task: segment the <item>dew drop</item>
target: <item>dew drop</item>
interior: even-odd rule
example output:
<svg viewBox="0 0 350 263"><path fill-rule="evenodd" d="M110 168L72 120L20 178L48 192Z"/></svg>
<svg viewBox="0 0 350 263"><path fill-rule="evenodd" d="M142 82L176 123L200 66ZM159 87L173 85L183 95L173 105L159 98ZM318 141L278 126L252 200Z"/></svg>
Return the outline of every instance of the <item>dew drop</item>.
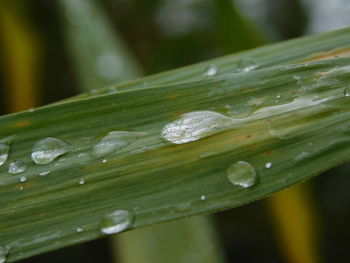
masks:
<svg viewBox="0 0 350 263"><path fill-rule="evenodd" d="M257 174L254 168L250 163L243 161L239 161L237 162L232 164L228 167L227 172L227 176L230 182L234 185L240 186L244 188L248 188L251 187L256 184L257 180Z"/></svg>
<svg viewBox="0 0 350 263"><path fill-rule="evenodd" d="M205 201L206 200L206 196L205 195L201 195L200 200Z"/></svg>
<svg viewBox="0 0 350 263"><path fill-rule="evenodd" d="M125 210L117 210L107 215L101 220L100 225L100 231L105 234L113 234L121 232L127 229L132 225L134 217L129 211Z"/></svg>
<svg viewBox="0 0 350 263"><path fill-rule="evenodd" d="M271 168L272 167L272 163L271 162L267 162L265 165L266 168Z"/></svg>
<svg viewBox="0 0 350 263"><path fill-rule="evenodd" d="M43 176L47 175L51 173L52 172L48 170L47 171L43 171L39 172L38 176L39 174L39 176Z"/></svg>
<svg viewBox="0 0 350 263"><path fill-rule="evenodd" d="M85 184L85 181L82 177L79 181L79 183L80 185Z"/></svg>
<svg viewBox="0 0 350 263"><path fill-rule="evenodd" d="M58 157L70 151L70 146L61 140L56 138L49 137L42 140L41 140L34 144L31 155L33 161L37 164L47 164L51 162Z"/></svg>
<svg viewBox="0 0 350 263"><path fill-rule="evenodd" d="M260 66L259 65L258 61L252 58L244 58L238 62L237 65L237 71L240 72L248 72L252 70L256 69Z"/></svg>
<svg viewBox="0 0 350 263"><path fill-rule="evenodd" d="M4 164L7 161L10 147L9 146L9 145L2 141L0 141L0 166Z"/></svg>
<svg viewBox="0 0 350 263"><path fill-rule="evenodd" d="M349 97L350 95L350 88L345 88L343 94L344 92L344 96Z"/></svg>
<svg viewBox="0 0 350 263"><path fill-rule="evenodd" d="M76 232L80 233L78 232L83 232L83 228L81 227L77 227L76 230Z"/></svg>
<svg viewBox="0 0 350 263"><path fill-rule="evenodd" d="M10 247L8 246L0 246L0 263L5 263L7 261L7 257L10 250Z"/></svg>
<svg viewBox="0 0 350 263"><path fill-rule="evenodd" d="M103 158L102 163L107 163L108 160L106 159L104 159Z"/></svg>
<svg viewBox="0 0 350 263"><path fill-rule="evenodd" d="M218 74L218 69L216 65L212 64L210 65L209 65L204 74L204 76L214 76Z"/></svg>
<svg viewBox="0 0 350 263"><path fill-rule="evenodd" d="M190 202L182 202L178 204L177 203L174 207L174 210L177 212L183 212L188 211L191 207L192 203Z"/></svg>
<svg viewBox="0 0 350 263"><path fill-rule="evenodd" d="M20 182L24 182L28 179L24 176L21 176L19 179Z"/></svg>
<svg viewBox="0 0 350 263"><path fill-rule="evenodd" d="M211 135L213 132L223 128L229 126L234 123L232 119L221 114L215 112L209 111L196 111L181 115L179 119L173 122L166 124L162 131L162 137L166 140L171 142L175 144L181 144L189 142L198 140L204 137Z"/></svg>
<svg viewBox="0 0 350 263"><path fill-rule="evenodd" d="M16 161L13 161L9 163L8 172L12 174L15 174L24 172L26 169L26 164L19 160L14 160Z"/></svg>
<svg viewBox="0 0 350 263"><path fill-rule="evenodd" d="M136 140L141 136L145 135L145 133L141 132L119 131L113 131L111 132L110 132L94 145L92 148L91 154L96 157L100 156L104 156L116 151L118 151L132 143Z"/></svg>

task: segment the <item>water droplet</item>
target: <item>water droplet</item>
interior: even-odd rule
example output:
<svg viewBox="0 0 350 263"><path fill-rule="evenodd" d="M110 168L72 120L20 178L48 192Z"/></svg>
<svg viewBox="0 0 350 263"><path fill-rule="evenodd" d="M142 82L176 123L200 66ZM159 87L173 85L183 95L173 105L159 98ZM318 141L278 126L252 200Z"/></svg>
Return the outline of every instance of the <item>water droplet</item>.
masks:
<svg viewBox="0 0 350 263"><path fill-rule="evenodd" d="M78 227L77 229L76 227L76 232L77 232L80 233L78 232L83 232L83 228L82 227Z"/></svg>
<svg viewBox="0 0 350 263"><path fill-rule="evenodd" d="M237 65L237 71L240 72L248 72L252 70L256 69L260 66L259 65L258 61L252 58L244 58L238 62Z"/></svg>
<svg viewBox="0 0 350 263"><path fill-rule="evenodd" d="M113 152L120 150L125 147L132 143L141 136L145 135L145 133L140 132L118 131L114 131L110 132L92 147L91 155L96 156L102 156L107 155Z"/></svg>
<svg viewBox="0 0 350 263"><path fill-rule="evenodd" d="M250 163L243 161L239 161L235 163L230 165L227 170L227 176L230 182L234 185L240 186L244 188L248 188L251 187L256 184L257 180L257 174L254 168Z"/></svg>
<svg viewBox="0 0 350 263"><path fill-rule="evenodd" d="M209 65L204 74L204 76L214 76L218 74L218 69L216 65L212 64L210 65Z"/></svg>
<svg viewBox="0 0 350 263"><path fill-rule="evenodd" d="M174 210L178 212L182 212L187 211L190 209L192 204L190 203L192 202L183 202L178 204L177 203L174 207Z"/></svg>
<svg viewBox="0 0 350 263"><path fill-rule="evenodd" d="M200 200L205 201L206 200L206 196L205 195L201 195Z"/></svg>
<svg viewBox="0 0 350 263"><path fill-rule="evenodd" d="M100 231L105 234L113 234L121 232L127 229L132 225L134 217L129 211L125 210L118 210L109 214L102 219L100 223Z"/></svg>
<svg viewBox="0 0 350 263"><path fill-rule="evenodd" d="M8 246L0 246L0 263L5 263L7 261L7 257L9 252L11 248Z"/></svg>
<svg viewBox="0 0 350 263"><path fill-rule="evenodd" d="M211 135L213 132L223 128L229 126L234 123L232 119L221 114L215 112L209 111L196 111L181 115L179 119L173 122L166 124L162 131L162 137L167 140L175 144L181 144L189 142L198 140L204 137Z"/></svg>
<svg viewBox="0 0 350 263"><path fill-rule="evenodd" d="M51 171L46 170L48 171L43 171L39 172L39 176L43 176L47 175L51 173Z"/></svg>
<svg viewBox="0 0 350 263"><path fill-rule="evenodd" d="M26 169L26 164L19 160L14 160L16 161L13 161L9 163L8 172L12 174L15 174L24 172Z"/></svg>
<svg viewBox="0 0 350 263"><path fill-rule="evenodd" d="M350 97L350 88L345 88L344 91L344 96L348 97L349 95Z"/></svg>
<svg viewBox="0 0 350 263"><path fill-rule="evenodd" d="M302 152L294 158L296 161L300 161L304 159L309 157L310 155L310 153L308 152L302 151L304 152Z"/></svg>
<svg viewBox="0 0 350 263"><path fill-rule="evenodd" d="M80 186L81 185L85 183L85 181L82 177L79 181Z"/></svg>
<svg viewBox="0 0 350 263"><path fill-rule="evenodd" d="M47 164L51 162L58 157L70 151L70 146L61 140L60 139L48 137L35 143L33 147L31 156L33 160L36 164Z"/></svg>
<svg viewBox="0 0 350 263"><path fill-rule="evenodd" d="M107 163L108 160L106 159L104 159L103 158L102 163Z"/></svg>
<svg viewBox="0 0 350 263"><path fill-rule="evenodd" d="M22 186L21 185L19 189L22 190L25 188Z"/></svg>
<svg viewBox="0 0 350 263"><path fill-rule="evenodd" d="M265 165L266 168L271 168L272 167L272 163L271 162L267 162Z"/></svg>
<svg viewBox="0 0 350 263"><path fill-rule="evenodd" d="M28 179L24 176L21 176L19 179L20 182L24 182Z"/></svg>
<svg viewBox="0 0 350 263"><path fill-rule="evenodd" d="M2 141L0 141L0 166L4 164L7 160L9 152L10 147L9 146L9 145Z"/></svg>

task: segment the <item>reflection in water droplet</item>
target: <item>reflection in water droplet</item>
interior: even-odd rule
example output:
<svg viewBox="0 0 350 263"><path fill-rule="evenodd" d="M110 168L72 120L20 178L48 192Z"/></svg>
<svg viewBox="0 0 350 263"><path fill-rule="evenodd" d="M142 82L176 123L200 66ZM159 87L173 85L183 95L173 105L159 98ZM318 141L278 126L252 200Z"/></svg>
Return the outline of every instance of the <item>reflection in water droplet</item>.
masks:
<svg viewBox="0 0 350 263"><path fill-rule="evenodd" d="M28 179L24 176L21 176L19 179L20 182L24 182Z"/></svg>
<svg viewBox="0 0 350 263"><path fill-rule="evenodd" d="M267 162L265 165L266 168L271 168L272 167L272 163L271 162Z"/></svg>
<svg viewBox="0 0 350 263"><path fill-rule="evenodd" d="M13 161L9 163L8 172L12 174L15 174L24 172L26 169L26 164L19 160L14 160L16 161Z"/></svg>
<svg viewBox="0 0 350 263"><path fill-rule="evenodd" d="M210 65L209 65L204 74L204 76L214 76L218 74L218 69L216 65L212 64Z"/></svg>
<svg viewBox="0 0 350 263"><path fill-rule="evenodd" d="M70 151L70 146L61 140L60 139L48 137L35 143L33 147L31 156L33 160L36 164L47 164L51 162L58 157Z"/></svg>
<svg viewBox="0 0 350 263"><path fill-rule="evenodd" d="M0 141L0 166L4 164L7 160L9 152L9 150L10 148L8 144L2 141Z"/></svg>
<svg viewBox="0 0 350 263"><path fill-rule="evenodd" d="M248 188L251 187L256 184L257 180L257 174L254 168L250 163L243 161L237 161L239 162L230 165L227 170L227 176L230 182L234 185L240 186L244 188Z"/></svg>
<svg viewBox="0 0 350 263"><path fill-rule="evenodd" d="M96 157L100 156L104 156L116 151L118 151L132 143L139 137L144 135L145 133L140 132L118 131L114 131L110 132L92 147L91 155L96 156Z"/></svg>
<svg viewBox="0 0 350 263"><path fill-rule="evenodd" d="M213 132L228 126L230 126L234 121L230 118L218 113L210 111L196 111L181 115L179 119L173 122L166 124L162 131L162 137L167 140L175 144L181 144L193 141L195 141L212 134Z"/></svg>
<svg viewBox="0 0 350 263"><path fill-rule="evenodd" d="M129 211L125 210L117 210L107 215L101 220L100 225L100 231L105 234L112 234L121 232L127 229L132 225L134 217Z"/></svg>
<svg viewBox="0 0 350 263"><path fill-rule="evenodd" d="M103 158L102 163L107 163L108 160L106 159L104 159Z"/></svg>
<svg viewBox="0 0 350 263"><path fill-rule="evenodd" d="M252 58L242 58L237 64L237 71L240 72L248 72L252 70L256 69L260 66L258 61Z"/></svg>
<svg viewBox="0 0 350 263"><path fill-rule="evenodd" d="M41 171L40 173L39 171L39 176L43 176L47 175L51 173L51 171Z"/></svg>

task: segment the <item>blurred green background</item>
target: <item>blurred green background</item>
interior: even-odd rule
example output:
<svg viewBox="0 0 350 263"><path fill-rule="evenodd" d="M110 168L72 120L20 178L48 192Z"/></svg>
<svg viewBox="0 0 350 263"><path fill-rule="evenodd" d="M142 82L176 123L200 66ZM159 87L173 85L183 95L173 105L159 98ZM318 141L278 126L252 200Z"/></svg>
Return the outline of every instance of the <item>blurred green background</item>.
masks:
<svg viewBox="0 0 350 263"><path fill-rule="evenodd" d="M96 7L90 10L84 4L84 0L0 0L0 114L19 111L58 101L85 91L128 80L139 76L152 74L270 43L333 29L347 25L350 21L350 2L338 0L278 0L113 0L95 1ZM309 182L286 191L278 196L213 215L212 220L218 233L218 241L228 262L350 262L348 250L350 243L350 191L349 164L331 170ZM30 258L21 262L122 262L115 257L117 248L105 238Z"/></svg>

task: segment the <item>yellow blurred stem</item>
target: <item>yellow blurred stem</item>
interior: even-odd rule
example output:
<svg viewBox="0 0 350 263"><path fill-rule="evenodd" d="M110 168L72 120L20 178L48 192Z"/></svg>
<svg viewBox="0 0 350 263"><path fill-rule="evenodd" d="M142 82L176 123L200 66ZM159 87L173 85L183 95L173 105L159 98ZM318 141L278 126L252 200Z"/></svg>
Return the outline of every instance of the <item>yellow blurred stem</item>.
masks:
<svg viewBox="0 0 350 263"><path fill-rule="evenodd" d="M29 21L20 11L15 5L9 2L3 2L0 11L0 40L2 41L3 53L5 76L6 91L5 96L7 111L11 112L15 112L38 106L39 101L38 96L38 72L40 60L40 50L39 41Z"/></svg>
<svg viewBox="0 0 350 263"><path fill-rule="evenodd" d="M316 244L317 220L311 194L310 192L309 185L304 183L284 190L276 194L267 200L268 205L272 214L277 237L281 249L284 253L286 262L295 263L314 263L319 262Z"/></svg>

